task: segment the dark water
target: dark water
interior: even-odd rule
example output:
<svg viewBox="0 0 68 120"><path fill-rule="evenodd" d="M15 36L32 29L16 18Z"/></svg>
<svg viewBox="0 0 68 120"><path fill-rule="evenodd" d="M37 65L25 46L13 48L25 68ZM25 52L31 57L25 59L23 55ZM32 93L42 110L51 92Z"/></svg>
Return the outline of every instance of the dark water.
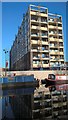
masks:
<svg viewBox="0 0 68 120"><path fill-rule="evenodd" d="M0 90L0 103L2 103L2 119L0 120L22 120L27 119L31 120L29 119L36 120L68 120L68 88L67 90L66 86L57 86L47 87L46 89L45 85L41 85L40 87L29 87L29 86L26 88L18 88L10 89ZM0 108L1 110L1 105Z"/></svg>

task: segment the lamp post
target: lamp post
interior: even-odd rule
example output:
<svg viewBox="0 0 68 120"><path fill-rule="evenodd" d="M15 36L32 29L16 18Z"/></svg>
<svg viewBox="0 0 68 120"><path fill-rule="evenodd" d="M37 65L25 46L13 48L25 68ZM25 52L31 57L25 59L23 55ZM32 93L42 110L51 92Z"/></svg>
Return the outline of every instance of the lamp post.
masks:
<svg viewBox="0 0 68 120"><path fill-rule="evenodd" d="M5 77L6 75L6 66L7 68L6 63L6 54L9 52L7 50L3 49L3 50L5 54Z"/></svg>

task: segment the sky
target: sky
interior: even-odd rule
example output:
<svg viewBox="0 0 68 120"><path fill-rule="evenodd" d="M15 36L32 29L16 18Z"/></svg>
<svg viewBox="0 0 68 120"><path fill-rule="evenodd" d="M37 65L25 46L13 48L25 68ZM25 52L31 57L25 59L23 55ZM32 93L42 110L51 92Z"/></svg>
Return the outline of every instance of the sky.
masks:
<svg viewBox="0 0 68 120"><path fill-rule="evenodd" d="M3 2L2 5L2 67L6 66L5 65L5 55L3 49L5 49L9 51L10 51L10 49L12 45L15 38L16 33L17 35L18 30L18 26L20 26L23 18L23 14L26 13L27 10L30 3L31 4L40 5L48 8L48 12L51 13L56 13L62 15L63 28L64 40L64 47L65 59L66 61L66 57L68 61L67 51L68 51L67 49L66 51L66 47L68 43L66 40L66 36L67 38L66 33L66 3L64 2ZM7 60L8 58L8 53L7 55Z"/></svg>

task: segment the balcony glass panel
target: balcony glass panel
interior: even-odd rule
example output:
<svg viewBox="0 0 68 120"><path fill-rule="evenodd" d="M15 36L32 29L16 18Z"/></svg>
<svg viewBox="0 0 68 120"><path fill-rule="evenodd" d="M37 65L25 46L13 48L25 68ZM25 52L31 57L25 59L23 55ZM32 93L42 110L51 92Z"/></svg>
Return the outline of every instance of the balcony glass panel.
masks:
<svg viewBox="0 0 68 120"><path fill-rule="evenodd" d="M31 36L38 36L40 34L36 33L32 33Z"/></svg>
<svg viewBox="0 0 68 120"><path fill-rule="evenodd" d="M38 21L38 18L34 16L31 16L31 20L36 21Z"/></svg>
<svg viewBox="0 0 68 120"><path fill-rule="evenodd" d="M41 22L47 22L47 19L45 18L41 18Z"/></svg>
<svg viewBox="0 0 68 120"><path fill-rule="evenodd" d="M42 36L47 36L49 34L46 32L42 32Z"/></svg>

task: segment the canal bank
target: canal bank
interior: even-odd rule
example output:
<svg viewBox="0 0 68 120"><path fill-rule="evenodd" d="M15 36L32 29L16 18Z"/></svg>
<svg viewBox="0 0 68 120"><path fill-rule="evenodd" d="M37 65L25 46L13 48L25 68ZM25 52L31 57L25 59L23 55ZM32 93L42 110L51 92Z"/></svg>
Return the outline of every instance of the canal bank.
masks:
<svg viewBox="0 0 68 120"><path fill-rule="evenodd" d="M31 87L35 87L39 86L39 81L34 78L34 75L29 75L23 76L25 75L21 76L18 76L10 77L11 79L8 78L8 77L0 78L0 89L5 89L18 88L23 87L21 88L25 87L29 87L27 86Z"/></svg>
<svg viewBox="0 0 68 120"><path fill-rule="evenodd" d="M68 70L47 70L45 71L6 71L7 75L11 74L15 74L16 76L29 75L35 75L33 76L37 79L41 79L39 80L44 79L48 77L48 74L58 74L56 73L62 74L60 73L64 74L68 74ZM5 72L3 70L2 75L3 76L5 76Z"/></svg>

